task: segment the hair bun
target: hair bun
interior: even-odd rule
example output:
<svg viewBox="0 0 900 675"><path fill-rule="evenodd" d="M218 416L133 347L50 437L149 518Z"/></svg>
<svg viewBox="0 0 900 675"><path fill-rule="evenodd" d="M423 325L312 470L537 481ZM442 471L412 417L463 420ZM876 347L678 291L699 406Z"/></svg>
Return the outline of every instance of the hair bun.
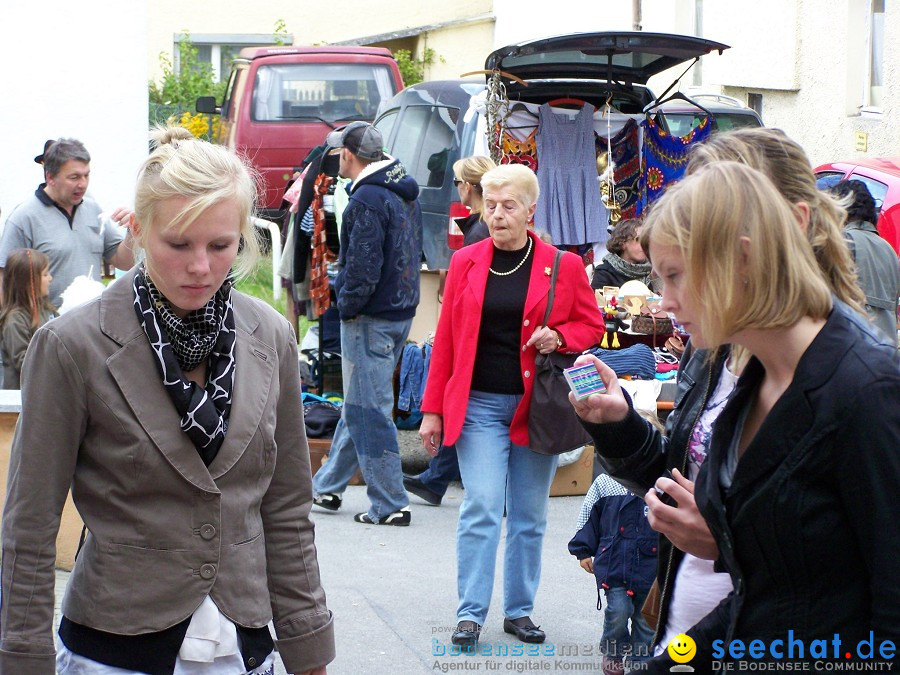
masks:
<svg viewBox="0 0 900 675"><path fill-rule="evenodd" d="M176 141L187 140L193 140L194 136L189 130L180 126L170 125L168 126L157 126L152 129L150 133L150 140L151 144L154 149L167 144L177 144Z"/></svg>

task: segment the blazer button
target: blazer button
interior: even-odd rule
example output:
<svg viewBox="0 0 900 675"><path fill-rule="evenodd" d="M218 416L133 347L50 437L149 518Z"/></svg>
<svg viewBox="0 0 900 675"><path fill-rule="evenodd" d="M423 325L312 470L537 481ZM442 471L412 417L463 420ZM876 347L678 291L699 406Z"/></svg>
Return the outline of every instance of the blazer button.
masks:
<svg viewBox="0 0 900 675"><path fill-rule="evenodd" d="M523 325L527 327L528 326L530 325L530 321L527 319L525 319L523 323Z"/></svg>
<svg viewBox="0 0 900 675"><path fill-rule="evenodd" d="M529 370L525 370L523 374L525 378L529 378L531 375L530 371Z"/></svg>
<svg viewBox="0 0 900 675"><path fill-rule="evenodd" d="M256 666L257 664L257 659L254 657L249 657L247 661L247 665L252 668Z"/></svg>
<svg viewBox="0 0 900 675"><path fill-rule="evenodd" d="M213 578L216 573L216 567L211 564L203 564L200 569L200 576L205 580L209 580Z"/></svg>
<svg viewBox="0 0 900 675"><path fill-rule="evenodd" d="M210 524L203 524L200 529L200 536L205 540L210 540L214 538L216 534L216 528Z"/></svg>

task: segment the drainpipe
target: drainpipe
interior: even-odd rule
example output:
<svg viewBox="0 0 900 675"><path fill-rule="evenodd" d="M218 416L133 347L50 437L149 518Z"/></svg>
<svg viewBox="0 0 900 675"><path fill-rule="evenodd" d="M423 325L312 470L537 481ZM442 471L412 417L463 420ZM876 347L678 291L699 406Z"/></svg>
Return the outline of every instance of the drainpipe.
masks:
<svg viewBox="0 0 900 675"><path fill-rule="evenodd" d="M642 31L642 0L632 0L632 10L633 22L632 29L635 31Z"/></svg>

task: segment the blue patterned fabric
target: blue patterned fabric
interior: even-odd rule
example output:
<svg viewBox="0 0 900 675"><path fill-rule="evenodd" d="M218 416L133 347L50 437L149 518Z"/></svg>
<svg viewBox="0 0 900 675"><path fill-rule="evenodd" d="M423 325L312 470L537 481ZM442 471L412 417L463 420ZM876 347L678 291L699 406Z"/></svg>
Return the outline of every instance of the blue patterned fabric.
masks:
<svg viewBox="0 0 900 675"><path fill-rule="evenodd" d="M614 167L615 196L623 218L633 218L640 195L641 160L638 123L633 119L629 119L620 131L612 137L610 142ZM598 147L601 151L606 152L606 142L602 139L598 139Z"/></svg>
<svg viewBox="0 0 900 675"><path fill-rule="evenodd" d="M678 181L684 174L688 161L688 150L691 145L706 140L711 132L711 126L707 117L702 118L701 123L688 134L682 137L673 137L658 126L654 120L649 117L642 121L644 170L641 180L641 198L636 206L636 216L640 216L643 211L658 198L668 186Z"/></svg>

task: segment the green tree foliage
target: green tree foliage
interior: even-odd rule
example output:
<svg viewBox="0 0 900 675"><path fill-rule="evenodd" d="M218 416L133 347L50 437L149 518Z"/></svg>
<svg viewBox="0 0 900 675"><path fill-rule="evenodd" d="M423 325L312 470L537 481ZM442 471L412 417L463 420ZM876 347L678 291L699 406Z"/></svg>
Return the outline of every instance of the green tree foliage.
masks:
<svg viewBox="0 0 900 675"><path fill-rule="evenodd" d="M179 70L175 71L172 55L165 52L160 52L159 61L163 75L159 83L153 81L149 81L149 99L151 104L177 107L183 110L192 110L198 97L203 96L214 96L217 101L221 101L228 78L216 83L211 64L198 60L198 50L191 41L189 34L185 32L177 42L179 53Z"/></svg>
<svg viewBox="0 0 900 675"><path fill-rule="evenodd" d="M401 49L396 50L393 55L397 63L405 86L409 86L424 81L425 67L435 63L439 57L433 49L425 48L421 58L415 58L409 50ZM442 56L439 60L443 61Z"/></svg>
<svg viewBox="0 0 900 675"><path fill-rule="evenodd" d="M281 46L286 44L285 38L288 34L286 22L282 19L278 18L275 22L273 36L275 39L275 44Z"/></svg>

